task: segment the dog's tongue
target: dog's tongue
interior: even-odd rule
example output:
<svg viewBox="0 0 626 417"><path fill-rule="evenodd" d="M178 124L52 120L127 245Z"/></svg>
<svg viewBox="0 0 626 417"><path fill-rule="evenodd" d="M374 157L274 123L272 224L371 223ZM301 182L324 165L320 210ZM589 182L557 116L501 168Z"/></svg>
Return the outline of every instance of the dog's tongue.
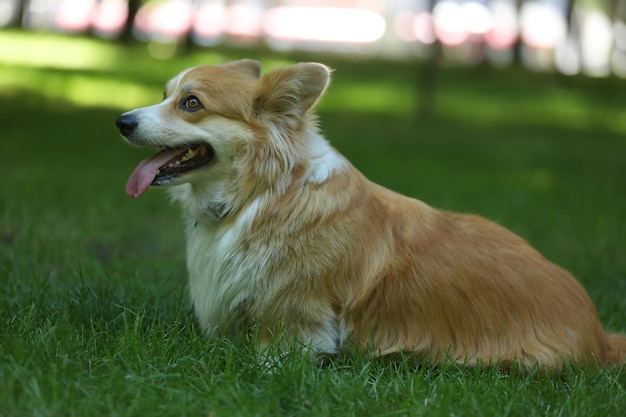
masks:
<svg viewBox="0 0 626 417"><path fill-rule="evenodd" d="M127 182L125 189L127 194L135 199L140 195L150 186L157 174L159 168L187 151L186 147L181 149L164 150L140 162L131 174Z"/></svg>

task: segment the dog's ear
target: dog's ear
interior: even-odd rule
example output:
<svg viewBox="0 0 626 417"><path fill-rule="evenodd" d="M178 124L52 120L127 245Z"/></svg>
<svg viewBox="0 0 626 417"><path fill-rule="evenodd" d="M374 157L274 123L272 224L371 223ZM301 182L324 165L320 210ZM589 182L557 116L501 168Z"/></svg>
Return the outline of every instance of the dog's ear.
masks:
<svg viewBox="0 0 626 417"><path fill-rule="evenodd" d="M245 72L255 78L260 78L262 64L258 61L250 59L240 59L242 60L233 61L225 64L225 66Z"/></svg>
<svg viewBox="0 0 626 417"><path fill-rule="evenodd" d="M254 110L257 115L272 114L288 115L299 117L305 114L309 109L313 107L324 92L330 81L331 70L323 64L315 63L299 63L289 67L276 69L263 76L254 103Z"/></svg>

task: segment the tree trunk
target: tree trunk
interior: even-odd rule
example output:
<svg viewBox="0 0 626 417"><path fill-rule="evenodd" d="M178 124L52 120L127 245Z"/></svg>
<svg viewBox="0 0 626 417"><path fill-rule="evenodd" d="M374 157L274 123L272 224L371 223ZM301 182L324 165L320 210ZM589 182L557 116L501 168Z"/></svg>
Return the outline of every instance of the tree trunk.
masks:
<svg viewBox="0 0 626 417"><path fill-rule="evenodd" d="M133 39L133 29L135 17L141 5L141 0L128 0L128 16L123 30L120 39L125 43L130 43Z"/></svg>

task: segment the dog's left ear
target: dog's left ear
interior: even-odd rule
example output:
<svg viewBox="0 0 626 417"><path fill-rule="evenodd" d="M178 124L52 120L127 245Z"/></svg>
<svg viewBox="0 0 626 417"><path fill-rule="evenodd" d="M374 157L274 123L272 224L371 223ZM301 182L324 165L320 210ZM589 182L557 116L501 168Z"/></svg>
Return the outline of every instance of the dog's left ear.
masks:
<svg viewBox="0 0 626 417"><path fill-rule="evenodd" d="M315 105L324 92L330 81L331 70L323 64L315 63L299 63L289 67L276 69L268 73L262 78L258 92L254 101L254 108L255 114L260 115L268 113L273 114L289 115L298 117L303 115Z"/></svg>

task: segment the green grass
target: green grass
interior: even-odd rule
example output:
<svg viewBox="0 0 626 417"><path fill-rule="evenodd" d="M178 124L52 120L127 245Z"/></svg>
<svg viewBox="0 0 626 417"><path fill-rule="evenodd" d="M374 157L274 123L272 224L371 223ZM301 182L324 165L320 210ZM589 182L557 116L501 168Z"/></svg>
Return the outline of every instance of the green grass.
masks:
<svg viewBox="0 0 626 417"><path fill-rule="evenodd" d="M417 64L361 61L317 56L284 56L251 50L195 50L170 61L154 61L140 45L124 49L107 42L0 31L0 282L0 415L7 416L436 416L619 416L626 410L626 371L570 368L557 376L503 374L494 369L479 371L451 366L414 368L402 361L392 364L360 357L339 360L324 368L290 355L276 367L259 366L256 351L243 341L208 340L197 333L187 298L183 235L177 207L171 207L163 193L152 191L133 201L123 193L125 179L145 152L123 145L112 121L123 110L159 100L165 80L187 66L249 56L259 58L269 66L305 59L323 60L335 68L334 82L319 108L323 129L333 144L374 181L448 210L479 213L508 227L528 240L548 257L572 271L589 291L606 327L626 333L626 101L624 81L560 77L509 70L443 68L440 73L435 116L427 121L412 118L418 96L415 85Z"/></svg>

